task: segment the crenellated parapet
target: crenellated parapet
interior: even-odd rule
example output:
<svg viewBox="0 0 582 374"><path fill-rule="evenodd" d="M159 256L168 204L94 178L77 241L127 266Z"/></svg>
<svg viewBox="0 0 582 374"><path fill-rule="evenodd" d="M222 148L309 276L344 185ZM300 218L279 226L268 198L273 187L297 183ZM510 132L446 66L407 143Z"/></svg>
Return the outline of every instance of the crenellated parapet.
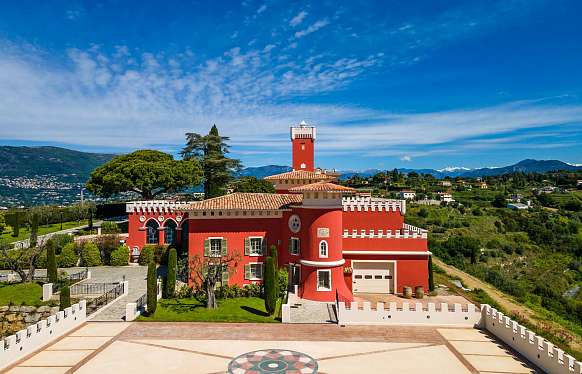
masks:
<svg viewBox="0 0 582 374"><path fill-rule="evenodd" d="M364 212L373 211L380 211L393 212L398 211L405 215L406 209L406 200L398 200L357 196L351 196L349 197L344 197L343 202L343 211L366 211Z"/></svg>
<svg viewBox="0 0 582 374"><path fill-rule="evenodd" d="M175 211L186 210L187 208L193 202L177 201L155 200L148 201L138 201L130 202L126 203L126 213L172 213Z"/></svg>
<svg viewBox="0 0 582 374"><path fill-rule="evenodd" d="M344 229L343 234L343 238L381 238L408 239L427 239L427 231L421 229L415 228L419 230L386 230L378 229L380 230L368 229L370 230L362 229L351 229L353 230Z"/></svg>

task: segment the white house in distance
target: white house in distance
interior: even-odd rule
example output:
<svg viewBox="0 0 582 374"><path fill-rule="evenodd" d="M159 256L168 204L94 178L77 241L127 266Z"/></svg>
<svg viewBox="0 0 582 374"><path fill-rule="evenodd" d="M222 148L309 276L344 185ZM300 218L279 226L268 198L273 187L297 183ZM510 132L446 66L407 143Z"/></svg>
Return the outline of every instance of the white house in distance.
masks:
<svg viewBox="0 0 582 374"><path fill-rule="evenodd" d="M399 195L400 199L409 200L414 200L416 197L416 192L412 190L403 190L399 192Z"/></svg>
<svg viewBox="0 0 582 374"><path fill-rule="evenodd" d="M452 196L452 194L445 192L439 192L438 195L441 201L448 202L453 202L455 201Z"/></svg>
<svg viewBox="0 0 582 374"><path fill-rule="evenodd" d="M447 187L451 187L452 185L451 181L449 180L442 180L437 183L441 186Z"/></svg>

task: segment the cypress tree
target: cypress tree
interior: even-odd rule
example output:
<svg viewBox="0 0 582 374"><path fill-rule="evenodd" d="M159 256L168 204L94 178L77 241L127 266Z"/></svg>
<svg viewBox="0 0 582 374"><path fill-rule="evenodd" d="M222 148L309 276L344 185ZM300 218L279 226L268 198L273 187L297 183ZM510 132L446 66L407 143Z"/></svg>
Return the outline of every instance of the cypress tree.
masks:
<svg viewBox="0 0 582 374"><path fill-rule="evenodd" d="M68 281L65 281L60 291L60 307L59 305L60 310L63 310L71 306L70 291Z"/></svg>
<svg viewBox="0 0 582 374"><path fill-rule="evenodd" d="M432 256L429 256L428 267L429 276L428 280L429 286L429 291L433 292L435 288L434 286L433 269Z"/></svg>
<svg viewBox="0 0 582 374"><path fill-rule="evenodd" d="M30 247L36 247L36 246L38 242L38 215L37 213L33 213L31 219L30 243Z"/></svg>
<svg viewBox="0 0 582 374"><path fill-rule="evenodd" d="M14 223L12 236L14 237L18 237L19 236L20 224L20 216L19 212L15 212L14 215Z"/></svg>
<svg viewBox="0 0 582 374"><path fill-rule="evenodd" d="M164 287L165 293L165 298L173 298L175 293L176 280L177 258L177 253L175 248L169 248L168 258L167 273Z"/></svg>
<svg viewBox="0 0 582 374"><path fill-rule="evenodd" d="M278 251L276 246L274 245L273 244L270 248L270 252L269 254L272 258L273 256L274 267L275 265L275 270L278 270L279 266L278 259Z"/></svg>
<svg viewBox="0 0 582 374"><path fill-rule="evenodd" d="M57 283L58 279L57 265L55 251L55 243L51 240L47 240L47 276L50 283Z"/></svg>
<svg viewBox="0 0 582 374"><path fill-rule="evenodd" d="M156 268L155 263L151 260L148 265L147 282L147 315L154 315L157 305L157 289Z"/></svg>
<svg viewBox="0 0 582 374"><path fill-rule="evenodd" d="M89 208L88 213L88 228L90 232L93 230L93 212L91 208Z"/></svg>
<svg viewBox="0 0 582 374"><path fill-rule="evenodd" d="M278 292L277 288L278 286L277 277L277 273L273 257L269 256L266 260L263 280L264 290L265 310L271 315L275 312Z"/></svg>

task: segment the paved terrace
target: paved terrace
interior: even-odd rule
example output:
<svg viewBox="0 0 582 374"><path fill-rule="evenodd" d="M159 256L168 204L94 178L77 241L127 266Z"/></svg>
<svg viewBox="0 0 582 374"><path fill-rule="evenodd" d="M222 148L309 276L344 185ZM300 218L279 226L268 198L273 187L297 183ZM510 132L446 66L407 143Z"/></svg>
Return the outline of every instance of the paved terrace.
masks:
<svg viewBox="0 0 582 374"><path fill-rule="evenodd" d="M255 350L262 354L273 349L282 349L287 361L297 357L303 360L303 368L295 373L345 374L350 373L444 373L450 374L475 373L533 373L533 369L488 335L478 330L457 328L356 326L342 327L335 325L297 325L194 323L117 323L89 322L41 351L19 362L9 373L145 373L228 373L229 362L243 354ZM249 363L239 357L236 362L243 366ZM234 373L252 373L239 367ZM306 365L312 365L317 364L316 372ZM289 351L299 352L306 355L292 355Z"/></svg>

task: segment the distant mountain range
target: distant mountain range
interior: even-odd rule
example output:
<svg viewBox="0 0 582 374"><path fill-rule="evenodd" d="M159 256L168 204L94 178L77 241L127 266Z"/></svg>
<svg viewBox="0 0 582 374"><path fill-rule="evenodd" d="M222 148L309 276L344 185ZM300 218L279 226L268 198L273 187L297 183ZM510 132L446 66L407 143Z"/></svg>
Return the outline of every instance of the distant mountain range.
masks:
<svg viewBox="0 0 582 374"><path fill-rule="evenodd" d="M58 204L71 202L79 199L81 189L87 181L92 170L110 160L116 155L111 154L82 152L58 147L28 147L0 146L0 206L11 206L23 204ZM520 171L525 172L545 172L557 170L582 170L582 166L570 164L557 160L538 160L526 159L516 164L508 166L471 169L460 167L448 167L440 170L432 169L418 169L398 168L400 172L407 173L413 172L431 174L437 178L456 177L472 178L482 176L491 176ZM237 176L253 176L260 178L275 174L286 172L291 170L290 166L272 165L256 167L248 167L241 170ZM340 171L341 179L346 179L354 175L365 176L370 176L385 170L374 169L359 171Z"/></svg>

